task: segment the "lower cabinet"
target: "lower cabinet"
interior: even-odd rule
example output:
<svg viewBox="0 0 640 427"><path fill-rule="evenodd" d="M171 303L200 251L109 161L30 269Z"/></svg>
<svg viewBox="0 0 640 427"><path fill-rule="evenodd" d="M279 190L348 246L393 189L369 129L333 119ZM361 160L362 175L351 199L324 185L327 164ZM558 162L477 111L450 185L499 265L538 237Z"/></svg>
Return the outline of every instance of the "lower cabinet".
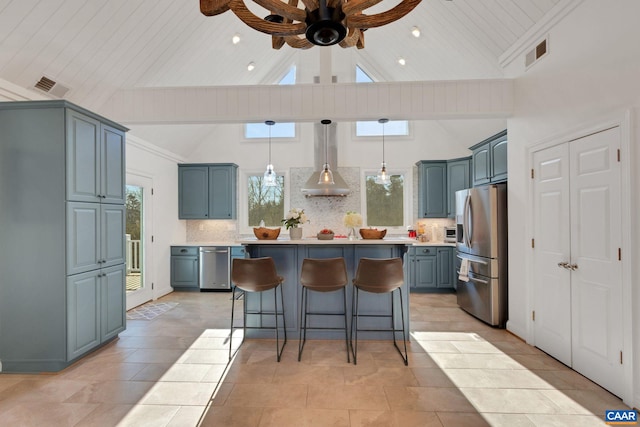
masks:
<svg viewBox="0 0 640 427"><path fill-rule="evenodd" d="M419 290L454 289L454 281L453 248L449 247L429 246L430 247L419 246L415 246L408 249L408 270L410 290Z"/></svg>
<svg viewBox="0 0 640 427"><path fill-rule="evenodd" d="M67 360L70 361L82 355L93 348L112 338L125 329L125 264L69 276L67 280Z"/></svg>
<svg viewBox="0 0 640 427"><path fill-rule="evenodd" d="M172 287L181 289L190 288L194 289L199 288L198 271L198 261L199 263L198 247L194 246L171 246L171 278L170 282Z"/></svg>

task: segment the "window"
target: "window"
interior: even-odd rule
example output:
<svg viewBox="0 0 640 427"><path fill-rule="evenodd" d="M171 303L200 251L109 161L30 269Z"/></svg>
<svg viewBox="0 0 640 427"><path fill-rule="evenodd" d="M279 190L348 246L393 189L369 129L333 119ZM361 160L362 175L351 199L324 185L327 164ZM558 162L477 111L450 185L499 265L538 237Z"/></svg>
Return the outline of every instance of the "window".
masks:
<svg viewBox="0 0 640 427"><path fill-rule="evenodd" d="M378 136L382 136L382 126L376 121L358 121L356 124L356 136L361 137ZM409 135L408 121L389 121L385 126L385 136L405 136ZM375 81L372 78L358 66L356 66L356 83L371 83Z"/></svg>
<svg viewBox="0 0 640 427"><path fill-rule="evenodd" d="M276 122L276 124L272 126L271 132L272 138L295 138L296 132L295 123L291 123L287 122L283 123ZM245 126L245 139L269 138L269 132L268 126L263 123L247 123ZM280 85L291 85L296 83L296 68L294 65L278 83Z"/></svg>
<svg viewBox="0 0 640 427"><path fill-rule="evenodd" d="M281 218L284 218L285 209L284 194L284 178L281 174L277 176L278 185L274 187L267 187L263 185L263 175L252 174L247 176L247 198L248 220L248 226L253 227L257 227L263 219L266 227L281 227Z"/></svg>
<svg viewBox="0 0 640 427"><path fill-rule="evenodd" d="M365 175L366 221L368 226L399 227L403 226L405 218L405 187L404 176L401 174L391 174L391 183L384 185L375 183L376 173L371 172Z"/></svg>

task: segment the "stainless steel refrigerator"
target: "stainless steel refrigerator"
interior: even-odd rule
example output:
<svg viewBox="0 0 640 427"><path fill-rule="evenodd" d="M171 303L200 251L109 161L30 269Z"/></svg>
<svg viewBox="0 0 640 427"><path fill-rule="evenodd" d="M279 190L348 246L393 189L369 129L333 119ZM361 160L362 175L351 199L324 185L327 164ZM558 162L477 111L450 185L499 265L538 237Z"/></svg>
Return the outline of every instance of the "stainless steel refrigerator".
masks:
<svg viewBox="0 0 640 427"><path fill-rule="evenodd" d="M493 326L505 327L508 315L507 302L508 283L507 226L507 197L506 184L490 184L456 192L456 241L457 253L456 262L457 284L457 302L462 309Z"/></svg>

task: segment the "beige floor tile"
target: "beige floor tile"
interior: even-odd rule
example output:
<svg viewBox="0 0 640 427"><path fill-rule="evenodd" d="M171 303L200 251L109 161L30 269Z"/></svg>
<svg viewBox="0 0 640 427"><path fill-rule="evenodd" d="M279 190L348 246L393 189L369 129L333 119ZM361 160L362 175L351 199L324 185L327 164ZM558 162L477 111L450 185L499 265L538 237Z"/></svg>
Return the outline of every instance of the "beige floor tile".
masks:
<svg viewBox="0 0 640 427"><path fill-rule="evenodd" d="M179 363L194 364L226 364L229 360L229 355L228 350L219 350L189 349L189 350L182 352L178 361Z"/></svg>
<svg viewBox="0 0 640 427"><path fill-rule="evenodd" d="M314 384L337 385L343 385L345 382L345 371L350 371L349 367L344 368L340 367L319 365L311 365L303 363L290 364L286 365L277 365L272 381L275 383L290 384Z"/></svg>
<svg viewBox="0 0 640 427"><path fill-rule="evenodd" d="M350 410L351 427L441 427L442 425L435 412L401 411L376 411Z"/></svg>
<svg viewBox="0 0 640 427"><path fill-rule="evenodd" d="M207 365L209 369L201 380L201 382L213 382L217 383L224 379L224 376L227 366L226 364L210 364L212 365Z"/></svg>
<svg viewBox="0 0 640 427"><path fill-rule="evenodd" d="M145 363L128 363L120 362L102 363L99 361L91 361L93 362L83 363L69 368L60 374L61 377L72 380L78 380L97 381L102 380L109 381L120 380L124 381L132 379L147 366Z"/></svg>
<svg viewBox="0 0 640 427"><path fill-rule="evenodd" d="M392 387L386 386L385 390L391 409L395 411L400 410L422 411L433 412L437 411L450 412L473 412L475 410L461 391L455 388L427 387Z"/></svg>
<svg viewBox="0 0 640 427"><path fill-rule="evenodd" d="M0 423L4 426L39 427L45 426L50 427L66 427L75 425L95 409L99 405L95 404L61 403L51 403L43 402L35 403L26 401L24 402L17 402L5 411L0 405Z"/></svg>
<svg viewBox="0 0 640 427"><path fill-rule="evenodd" d="M124 360L129 363L175 363L182 357L186 350L178 349L138 349Z"/></svg>
<svg viewBox="0 0 640 427"><path fill-rule="evenodd" d="M309 387L309 394L307 407L317 409L354 409L377 410L390 410L383 386L357 385L331 386L312 384Z"/></svg>
<svg viewBox="0 0 640 427"><path fill-rule="evenodd" d="M178 412L180 410L180 406L163 405L150 405L138 404L133 407L117 424L118 427L165 427Z"/></svg>
<svg viewBox="0 0 640 427"><path fill-rule="evenodd" d="M120 420L126 417L129 412L134 408L134 405L122 404L99 404L96 408L73 427L93 427L98 426L105 427L116 426Z"/></svg>
<svg viewBox="0 0 640 427"><path fill-rule="evenodd" d="M151 364L137 374L133 379L135 381L153 381L176 382L201 382L211 367L203 364L177 364Z"/></svg>
<svg viewBox="0 0 640 427"><path fill-rule="evenodd" d="M603 417L606 410L611 409L629 409L629 407L623 403L618 398L601 389L599 390L542 390L540 391L558 407L557 413L572 414L592 414Z"/></svg>
<svg viewBox="0 0 640 427"><path fill-rule="evenodd" d="M455 385L450 378L442 369L438 368L411 368L419 386L424 387L455 387Z"/></svg>
<svg viewBox="0 0 640 427"><path fill-rule="evenodd" d="M325 410L303 409L298 409L264 408L258 427L349 427L354 424L350 424L349 411L345 410Z"/></svg>
<svg viewBox="0 0 640 427"><path fill-rule="evenodd" d="M491 413L483 413L482 415L486 420L492 427L535 427L538 425L530 418L525 414L513 414ZM541 427L548 425L549 424L537 424Z"/></svg>
<svg viewBox="0 0 640 427"><path fill-rule="evenodd" d="M261 364L247 364L235 362L230 365L223 381L227 383L272 383L274 380L274 376L278 366L277 362L274 359L272 362Z"/></svg>
<svg viewBox="0 0 640 427"><path fill-rule="evenodd" d="M225 406L256 407L289 408L304 408L307 404L307 400L308 386L296 384L235 384L230 394L225 402Z"/></svg>
<svg viewBox="0 0 640 427"><path fill-rule="evenodd" d="M484 415L474 412L469 413L461 412L438 412L437 415L444 427L489 427L491 424L482 416Z"/></svg>
<svg viewBox="0 0 640 427"><path fill-rule="evenodd" d="M494 369L444 369L444 373L448 376L456 387L463 388L520 388L543 389L549 389L553 387L534 373L530 371L522 369L518 370Z"/></svg>
<svg viewBox="0 0 640 427"><path fill-rule="evenodd" d="M203 415L203 414L207 406L181 406L176 413L167 424L167 427L180 427L197 426L199 421Z"/></svg>
<svg viewBox="0 0 640 427"><path fill-rule="evenodd" d="M494 389L466 388L460 390L472 405L481 413L489 412L494 413L526 413L535 414L539 413L558 414L558 406L543 394L543 391L527 389Z"/></svg>
<svg viewBox="0 0 640 427"><path fill-rule="evenodd" d="M9 402L19 402L23 401L34 402L46 402L51 403L62 402L85 387L92 383L88 381L74 380L58 380L44 376L34 376L34 379L26 379L15 384L0 393L0 401Z"/></svg>
<svg viewBox="0 0 640 427"><path fill-rule="evenodd" d="M502 354L457 354L435 353L431 355L437 366L443 369L464 369L468 368L485 369L525 369L522 365L509 356Z"/></svg>
<svg viewBox="0 0 640 427"><path fill-rule="evenodd" d="M425 340L421 341L417 341L417 345L421 346L427 353L460 353L460 350L455 346L453 342L449 341L443 341L441 340L437 341L432 341Z"/></svg>
<svg viewBox="0 0 640 427"><path fill-rule="evenodd" d="M65 402L72 403L102 403L125 404L137 404L153 386L153 383L149 382L121 381L103 381L101 382L96 382L86 386L65 400Z"/></svg>
<svg viewBox="0 0 640 427"><path fill-rule="evenodd" d="M472 354L476 353L481 354L504 354L502 351L491 343L486 341L459 341L451 343L460 350L460 353Z"/></svg>
<svg viewBox="0 0 640 427"><path fill-rule="evenodd" d="M571 370L567 366L556 360L544 354L514 354L510 356L523 367L530 370Z"/></svg>
<svg viewBox="0 0 640 427"><path fill-rule="evenodd" d="M263 410L264 408L250 407L213 406L206 410L200 427L258 427Z"/></svg>
<svg viewBox="0 0 640 427"><path fill-rule="evenodd" d="M179 382L157 382L152 387L140 401L141 404L152 405L166 405L189 406L202 406L208 404L216 387L216 383Z"/></svg>
<svg viewBox="0 0 640 427"><path fill-rule="evenodd" d="M526 416L531 420L532 425L539 427L603 427L607 425L604 421L604 415L601 417L590 415L568 415L562 414L558 415L536 414L530 414Z"/></svg>
<svg viewBox="0 0 640 427"><path fill-rule="evenodd" d="M386 367L380 367L366 366L364 367L356 367L344 370L344 380L346 385L385 385L408 386L417 386L418 382L411 369L408 369L404 366L396 368Z"/></svg>

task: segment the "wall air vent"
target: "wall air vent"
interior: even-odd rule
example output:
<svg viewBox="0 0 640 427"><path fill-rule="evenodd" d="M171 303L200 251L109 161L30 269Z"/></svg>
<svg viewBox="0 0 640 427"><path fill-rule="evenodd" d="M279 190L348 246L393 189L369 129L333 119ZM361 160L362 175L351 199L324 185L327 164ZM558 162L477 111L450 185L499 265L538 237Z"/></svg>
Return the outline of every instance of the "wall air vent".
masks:
<svg viewBox="0 0 640 427"><path fill-rule="evenodd" d="M546 38L535 47L526 54L525 61L525 68L529 68L531 66L541 58L548 52L548 39Z"/></svg>
<svg viewBox="0 0 640 427"><path fill-rule="evenodd" d="M45 76L42 76L40 80L34 85L35 88L54 96L58 98L61 98L71 89Z"/></svg>

